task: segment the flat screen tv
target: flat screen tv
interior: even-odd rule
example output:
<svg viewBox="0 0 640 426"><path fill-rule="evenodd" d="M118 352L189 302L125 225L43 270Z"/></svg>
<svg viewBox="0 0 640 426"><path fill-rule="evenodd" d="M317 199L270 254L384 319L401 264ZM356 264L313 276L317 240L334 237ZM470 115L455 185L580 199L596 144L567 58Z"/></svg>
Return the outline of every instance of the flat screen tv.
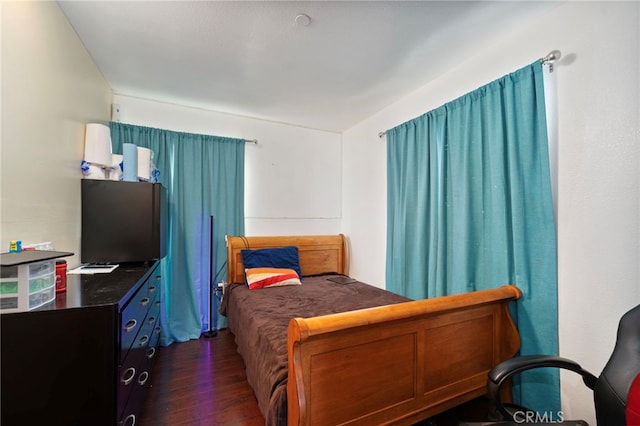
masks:
<svg viewBox="0 0 640 426"><path fill-rule="evenodd" d="M107 264L136 263L156 260L166 256L166 238L167 208L166 189L159 183L113 181L83 179L81 186L82 207L81 262L92 264Z"/></svg>

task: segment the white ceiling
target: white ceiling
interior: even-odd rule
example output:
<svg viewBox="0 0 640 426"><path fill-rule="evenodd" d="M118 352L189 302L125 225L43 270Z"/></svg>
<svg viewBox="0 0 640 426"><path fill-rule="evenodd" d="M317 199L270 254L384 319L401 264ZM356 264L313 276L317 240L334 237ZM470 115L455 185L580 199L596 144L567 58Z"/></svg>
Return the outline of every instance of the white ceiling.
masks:
<svg viewBox="0 0 640 426"><path fill-rule="evenodd" d="M479 54L481 47L493 44L550 7L551 3L526 1L290 1L59 1L60 6L115 93L320 129L341 132L429 82L468 57ZM302 12L312 19L308 26L295 25L295 17Z"/></svg>

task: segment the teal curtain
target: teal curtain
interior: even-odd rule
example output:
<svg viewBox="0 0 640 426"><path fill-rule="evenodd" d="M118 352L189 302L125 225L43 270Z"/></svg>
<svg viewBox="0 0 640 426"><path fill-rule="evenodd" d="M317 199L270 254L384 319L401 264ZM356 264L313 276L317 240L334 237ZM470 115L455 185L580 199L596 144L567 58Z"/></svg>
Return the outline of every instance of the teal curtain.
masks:
<svg viewBox="0 0 640 426"><path fill-rule="evenodd" d="M225 234L244 235L244 140L172 131L110 122L113 153L122 153L122 143L130 143L153 150L155 166L160 170L159 181L167 189L169 210L169 231L167 255L162 262L162 323L161 344L165 345L197 338L209 327L209 217L214 215L214 256L213 275L217 275L216 282L226 278L226 246L224 238ZM216 327L214 316L212 328Z"/></svg>
<svg viewBox="0 0 640 426"><path fill-rule="evenodd" d="M386 286L390 290L415 299L420 299L496 287L509 282L523 290L523 297L512 307L521 338L521 355L541 353L553 355L558 354L556 233L552 201L544 99L542 65L537 61L527 66L387 132L388 194ZM514 387L514 400L540 412L559 412L559 371L526 372Z"/></svg>

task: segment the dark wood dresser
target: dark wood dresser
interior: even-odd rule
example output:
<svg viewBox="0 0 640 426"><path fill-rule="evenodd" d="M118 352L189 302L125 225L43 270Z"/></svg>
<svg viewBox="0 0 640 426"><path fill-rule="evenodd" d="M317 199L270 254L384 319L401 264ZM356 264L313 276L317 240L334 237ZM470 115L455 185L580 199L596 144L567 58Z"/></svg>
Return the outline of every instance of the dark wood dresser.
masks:
<svg viewBox="0 0 640 426"><path fill-rule="evenodd" d="M0 423L4 426L31 424L62 425L136 425L159 343L160 327L160 274L159 261L152 264L121 265L112 273L88 275L67 275L67 292L58 293L55 301L36 310L0 315L1 386L0 391Z"/></svg>

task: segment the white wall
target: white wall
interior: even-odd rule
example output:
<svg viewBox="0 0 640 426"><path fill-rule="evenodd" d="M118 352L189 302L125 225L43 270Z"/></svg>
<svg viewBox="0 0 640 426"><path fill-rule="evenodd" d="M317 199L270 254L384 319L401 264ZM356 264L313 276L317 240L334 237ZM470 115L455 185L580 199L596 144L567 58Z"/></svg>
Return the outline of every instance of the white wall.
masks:
<svg viewBox="0 0 640 426"><path fill-rule="evenodd" d="M88 122L108 122L111 90L55 2L1 2L2 41L1 146L0 186L1 190L0 251L8 252L10 240L22 240L24 244L51 241L57 250L75 252L76 256L66 259L72 267L79 263L80 241L80 162L83 155L84 125Z"/></svg>
<svg viewBox="0 0 640 426"><path fill-rule="evenodd" d="M171 104L147 100L121 95L114 95L113 102L121 106L121 122L144 126L196 133L258 140L258 144L247 144L245 152L245 235L335 234L340 232L341 219L342 145L341 135L334 133Z"/></svg>
<svg viewBox="0 0 640 426"><path fill-rule="evenodd" d="M561 355L578 360L584 367L598 375L606 362L613 347L618 320L623 313L640 302L640 243L639 106L640 54L639 40L640 4L636 2L568 2L551 10L537 22L520 30L499 44L490 46L440 78L344 133L343 232L349 236L352 248L351 274L366 281L384 286L386 202L386 178L385 141L378 138L377 133L400 124L525 65L555 49L561 50L564 58L556 67L558 90L558 174L559 318ZM564 417L585 419L594 424L592 396L576 375L564 372L561 377Z"/></svg>

